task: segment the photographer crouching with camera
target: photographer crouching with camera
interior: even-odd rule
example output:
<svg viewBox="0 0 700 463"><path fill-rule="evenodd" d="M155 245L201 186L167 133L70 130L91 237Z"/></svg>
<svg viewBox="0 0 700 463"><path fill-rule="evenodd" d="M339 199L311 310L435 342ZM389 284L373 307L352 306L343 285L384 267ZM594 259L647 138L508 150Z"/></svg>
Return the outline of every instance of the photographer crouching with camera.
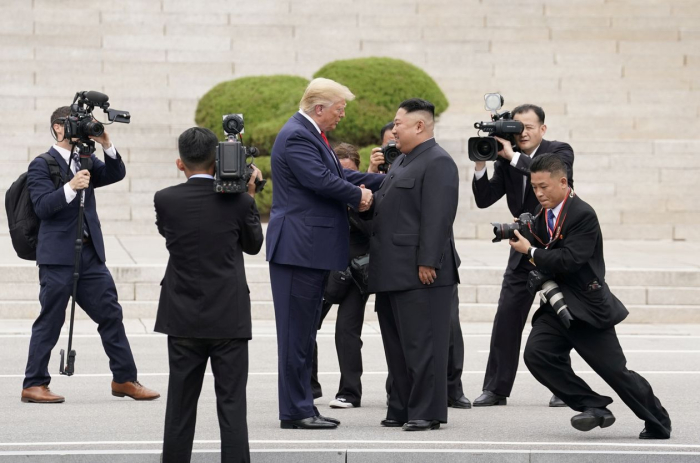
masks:
<svg viewBox="0 0 700 463"><path fill-rule="evenodd" d="M533 318L532 329L527 341L524 356L525 363L535 378L573 409L580 412L571 419L572 427L582 431L614 424L615 417L606 407L613 402L611 398L597 394L571 369L570 352L574 348L586 362L618 395L623 401L646 424L639 439L668 439L671 432L671 419L645 378L626 368L626 360L614 327L628 316L628 310L611 292L606 282L602 235L596 214L592 207L576 196L567 181L567 166L559 156L548 153L538 156L530 165L532 189L539 203L532 225L526 228L532 232L531 242L516 229L509 242L513 250L534 263L536 271L531 272L530 286L534 293L542 282L550 283L549 291L543 287L542 303Z"/></svg>
<svg viewBox="0 0 700 463"><path fill-rule="evenodd" d="M470 139L469 157L475 161L475 172L472 187L477 208L488 208L505 195L510 212L515 218L524 213L533 213L538 203L529 186L530 175L529 166L540 153L552 152L559 156L567 167L569 185L573 185L573 170L574 154L571 146L565 143L543 139L546 132L545 113L541 107L531 104L518 106L510 113L497 114L504 100L497 94L486 94L486 108L492 111L494 122L477 124L483 129L488 126L494 139L487 137ZM520 355L521 337L534 297L526 288L528 274L534 268L530 262L520 254L511 250L504 276L491 336L489 356L481 395L473 401L474 406L506 405L515 380ZM493 175L489 180L484 160L495 160ZM563 402L556 397L552 397L549 406L564 406Z"/></svg>
<svg viewBox="0 0 700 463"><path fill-rule="evenodd" d="M175 165L187 175L187 182L157 192L154 199L158 231L164 236L170 256L163 280L156 322L154 330L168 335L168 351L170 371L164 434L163 463L189 462L192 451L198 400L209 358L214 378L221 439L221 462L250 462L246 413L246 388L248 373L248 341L252 338L250 300L242 253L258 254L263 242L263 234L254 198L257 185L263 180L260 171L251 164L247 171L247 193L229 194L216 191L241 191L232 183L221 189L219 173L215 179L215 160L229 152L244 156L246 151L244 147L227 145L232 141L219 143L214 133L207 129L196 127L184 131L179 138L179 155Z"/></svg>
<svg viewBox="0 0 700 463"><path fill-rule="evenodd" d="M40 222L36 244L36 261L39 268L41 313L33 324L21 402L44 403L64 403L65 398L50 391L48 386L51 380L48 368L51 352L58 341L66 316L66 308L73 289L73 298L97 325L113 377L111 385L112 395L140 400L150 400L158 398L160 394L144 387L137 381L137 370L123 323L122 309L119 303L115 283L105 264L105 247L96 207L94 189L121 181L126 175L124 163L101 123L94 120L91 110L97 105L109 113L111 121L128 122L128 113L108 109L107 96L97 92L78 92L73 105L57 108L50 117L50 128L56 142L47 152L34 159L29 166L26 179L33 209ZM65 372L61 363L61 374L72 375L75 352L69 349L68 367ZM94 142L101 144L105 154L103 162L94 155Z"/></svg>

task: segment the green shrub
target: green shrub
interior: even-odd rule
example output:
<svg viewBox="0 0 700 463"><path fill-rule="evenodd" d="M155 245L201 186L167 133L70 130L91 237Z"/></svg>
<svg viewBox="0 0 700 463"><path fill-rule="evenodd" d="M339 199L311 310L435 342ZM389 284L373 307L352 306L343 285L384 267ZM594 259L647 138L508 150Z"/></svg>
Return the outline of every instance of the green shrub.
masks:
<svg viewBox="0 0 700 463"><path fill-rule="evenodd" d="M258 148L261 156L269 156L275 137L286 122L299 108L299 102L309 81L301 77L281 75L265 76L245 77L220 83L214 87L201 98L196 109L195 120L198 126L209 128L223 140L222 115L232 113L243 113L245 123L244 144Z"/></svg>
<svg viewBox="0 0 700 463"><path fill-rule="evenodd" d="M272 196L273 182L271 176L271 165L270 163L271 159L268 155L264 157L258 157L254 159L254 163L260 170L263 176L267 181L263 191L256 194L256 204L261 215L265 216L269 215L272 202Z"/></svg>
<svg viewBox="0 0 700 463"><path fill-rule="evenodd" d="M330 133L329 139L350 143L360 147L379 143L379 132L386 123L393 120L399 104L406 99L416 97L426 99L435 105L436 116L443 112L449 105L445 96L433 79L421 69L402 60L375 57L336 61L323 66L314 76L332 79L347 86L357 98L348 104L346 110L346 118L339 123L337 129Z"/></svg>

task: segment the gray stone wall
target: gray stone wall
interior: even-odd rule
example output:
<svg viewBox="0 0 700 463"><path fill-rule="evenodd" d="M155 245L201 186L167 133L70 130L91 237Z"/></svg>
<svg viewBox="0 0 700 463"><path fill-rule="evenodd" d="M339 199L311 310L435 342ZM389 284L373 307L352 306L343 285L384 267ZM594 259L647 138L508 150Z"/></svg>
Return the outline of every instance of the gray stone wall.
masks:
<svg viewBox="0 0 700 463"><path fill-rule="evenodd" d="M463 238L486 238L490 233L489 222L509 220L504 201L487 210L476 210L470 191L472 164L466 157L466 140L474 135L473 122L489 117L483 109L483 93L500 91L509 107L530 101L546 108L549 138L570 142L576 151L575 172L577 192L597 209L607 238L700 240L700 208L693 192L700 170L700 8L698 0L378 0L211 0L128 0L89 2L74 0L0 0L0 168L0 192L4 190L33 157L52 145L48 129L49 114L58 106L70 103L75 91L91 89L107 93L114 108L131 110L133 123L108 128L127 163L127 180L99 192L100 212L106 233L131 234L154 233L152 199L155 190L183 180L174 167L177 134L192 125L197 99L218 82L248 75L293 74L308 77L328 61L365 56L389 56L406 60L428 71L445 90L451 105L439 122L437 137L459 163L463 180L456 233Z"/></svg>

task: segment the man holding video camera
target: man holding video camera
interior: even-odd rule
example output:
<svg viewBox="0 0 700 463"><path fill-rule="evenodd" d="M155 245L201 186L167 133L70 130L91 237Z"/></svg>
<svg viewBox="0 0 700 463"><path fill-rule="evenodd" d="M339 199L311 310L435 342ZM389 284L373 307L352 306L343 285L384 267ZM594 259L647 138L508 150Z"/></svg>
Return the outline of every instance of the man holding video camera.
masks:
<svg viewBox="0 0 700 463"><path fill-rule="evenodd" d="M539 309L533 317L532 330L528 338L524 354L525 363L535 378L563 400L566 405L580 413L571 418L571 424L576 430L587 431L599 426L603 428L614 424L615 418L607 406L613 402L611 398L597 394L571 369L570 352L573 348L645 424L639 439L666 439L670 437L671 423L669 416L647 381L637 373L627 369L626 360L615 331L615 326L627 317L628 311L611 292L605 280L605 267L602 236L598 219L593 208L575 195L567 180L568 168L559 156L548 153L539 155L530 165L532 189L540 205L537 209L530 241L516 229L510 243L512 249L533 262L536 270L530 273L537 281L531 288L534 292L543 280L553 286L554 291L546 291ZM569 315L561 317L565 309Z"/></svg>
<svg viewBox="0 0 700 463"><path fill-rule="evenodd" d="M571 146L566 143L543 140L546 130L544 109L536 105L525 104L515 108L512 112L514 120L521 122L524 127L522 133L513 135L518 152L512 148L512 143L502 138L495 137L504 148L498 152L499 158L495 161L493 177L488 178L485 161L475 162L475 172L472 187L477 208L488 208L505 195L510 211L515 218L526 212L533 213L538 203L529 185L529 166L539 153L551 152L559 156L567 167L569 183L573 186L573 168L574 154ZM526 288L528 274L533 268L532 264L520 254L511 250L503 281L491 337L489 356L481 395L473 401L474 406L506 405L514 383L520 354L521 337L534 297ZM552 397L549 406L565 406L558 398Z"/></svg>
<svg viewBox="0 0 700 463"><path fill-rule="evenodd" d="M103 162L94 155L90 155L91 169L81 169L77 151L71 156L73 145L64 137L66 120L71 114L71 107L65 106L55 110L51 116L50 126L57 143L47 152L58 164L62 176L68 182L56 188L47 161L38 157L30 163L27 175L27 183L34 210L41 221L37 240L36 259L39 268L41 313L33 324L21 401L35 403L64 403L65 398L50 391L48 386L51 380L48 368L51 352L58 340L66 317L66 307L72 292L76 254L75 246L80 204L80 189L85 191L84 225L76 301L97 325L113 376L111 387L113 395L121 397L127 396L137 400L151 400L160 397L158 393L142 386L137 380L137 370L123 323L122 309L119 303L115 283L105 264L105 248L96 206L94 189L118 182L126 176L125 166L106 132L99 136L89 138L102 145L105 154Z"/></svg>
<svg viewBox="0 0 700 463"><path fill-rule="evenodd" d="M177 168L185 173L188 181L157 192L154 199L158 230L165 238L170 256L163 281L154 331L168 334L168 351L170 371L164 434L163 463L190 462L195 429L197 405L208 360L214 375L221 440L221 462L250 462L246 415L246 388L248 373L248 342L251 338L251 310L243 254L258 254L263 242L263 234L254 198L256 189L255 180L262 180L260 172L255 166L247 183L248 193L229 194L214 192L215 154L219 143L214 133L205 128L193 127L180 134L178 144L180 157L176 160Z"/></svg>

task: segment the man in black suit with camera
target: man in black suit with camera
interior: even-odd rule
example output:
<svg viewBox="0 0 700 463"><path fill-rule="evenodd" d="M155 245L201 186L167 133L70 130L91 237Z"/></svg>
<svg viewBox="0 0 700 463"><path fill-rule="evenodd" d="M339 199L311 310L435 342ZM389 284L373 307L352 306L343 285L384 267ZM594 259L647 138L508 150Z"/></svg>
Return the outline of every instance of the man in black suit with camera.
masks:
<svg viewBox="0 0 700 463"><path fill-rule="evenodd" d="M251 308L242 252L257 255L263 243L263 233L254 199L256 178L261 179L260 171L255 167L248 184L248 194L223 194L214 192L214 162L218 141L214 133L207 129L195 127L184 131L179 138L180 158L176 160L177 167L185 173L189 181L157 192L154 198L158 230L165 238L170 255L162 285L155 330L168 335L168 348L170 372L164 435L163 463L190 462L196 419L197 404L207 364L210 358L214 378L221 439L221 462L250 462L246 416L246 387L248 372L248 342L251 338Z"/></svg>
<svg viewBox="0 0 700 463"><path fill-rule="evenodd" d="M376 293L376 307L388 365L393 381L387 417L381 424L387 427L401 427L408 431L437 429L447 421L447 378L450 317L455 287L459 282L458 272L459 260L455 247L452 228L458 204L458 170L452 158L434 141L434 106L428 101L415 98L401 102L394 121L393 134L402 155L394 162L381 187L374 195L373 226L370 242L369 291Z"/></svg>
<svg viewBox="0 0 700 463"><path fill-rule="evenodd" d="M530 177L529 170L530 163L541 153L554 153L561 157L568 170L569 185L573 185L573 168L574 154L571 146L565 143L542 139L547 130L543 108L535 105L527 104L516 107L512 112L514 120L521 122L524 126L523 132L514 136L518 151L514 151L509 141L496 137L503 147L498 153L499 159L495 161L493 177L488 178L485 162L476 162L472 187L477 208L488 208L505 195L510 211L515 218L526 212L533 213L538 204L529 184ZM503 281L491 337L489 356L481 396L474 400L473 406L506 405L514 383L519 360L522 333L534 299L526 287L528 273L534 268L530 262L519 254L511 250ZM550 406L565 406L557 397L551 397Z"/></svg>
<svg viewBox="0 0 700 463"><path fill-rule="evenodd" d="M567 181L567 166L556 154L542 154L530 164L532 189L540 204L534 224L533 244L516 230L510 242L512 249L532 261L539 272L547 276L559 286L560 293L555 297L543 301L533 318L533 326L525 348L524 359L533 376L573 409L580 412L571 419L572 427L582 431L588 431L599 426L603 428L614 424L615 418L607 407L612 402L612 398L596 394L572 369L569 359L570 351L574 348L645 424L645 428L639 435L640 439L666 439L670 437L671 423L669 416L647 381L637 373L627 369L625 357L616 334L614 326L626 318L628 312L624 306L611 292L605 280L605 267L602 235L596 214L592 207L576 196ZM553 300L562 296L572 319L565 324L552 307L561 307L561 302Z"/></svg>

